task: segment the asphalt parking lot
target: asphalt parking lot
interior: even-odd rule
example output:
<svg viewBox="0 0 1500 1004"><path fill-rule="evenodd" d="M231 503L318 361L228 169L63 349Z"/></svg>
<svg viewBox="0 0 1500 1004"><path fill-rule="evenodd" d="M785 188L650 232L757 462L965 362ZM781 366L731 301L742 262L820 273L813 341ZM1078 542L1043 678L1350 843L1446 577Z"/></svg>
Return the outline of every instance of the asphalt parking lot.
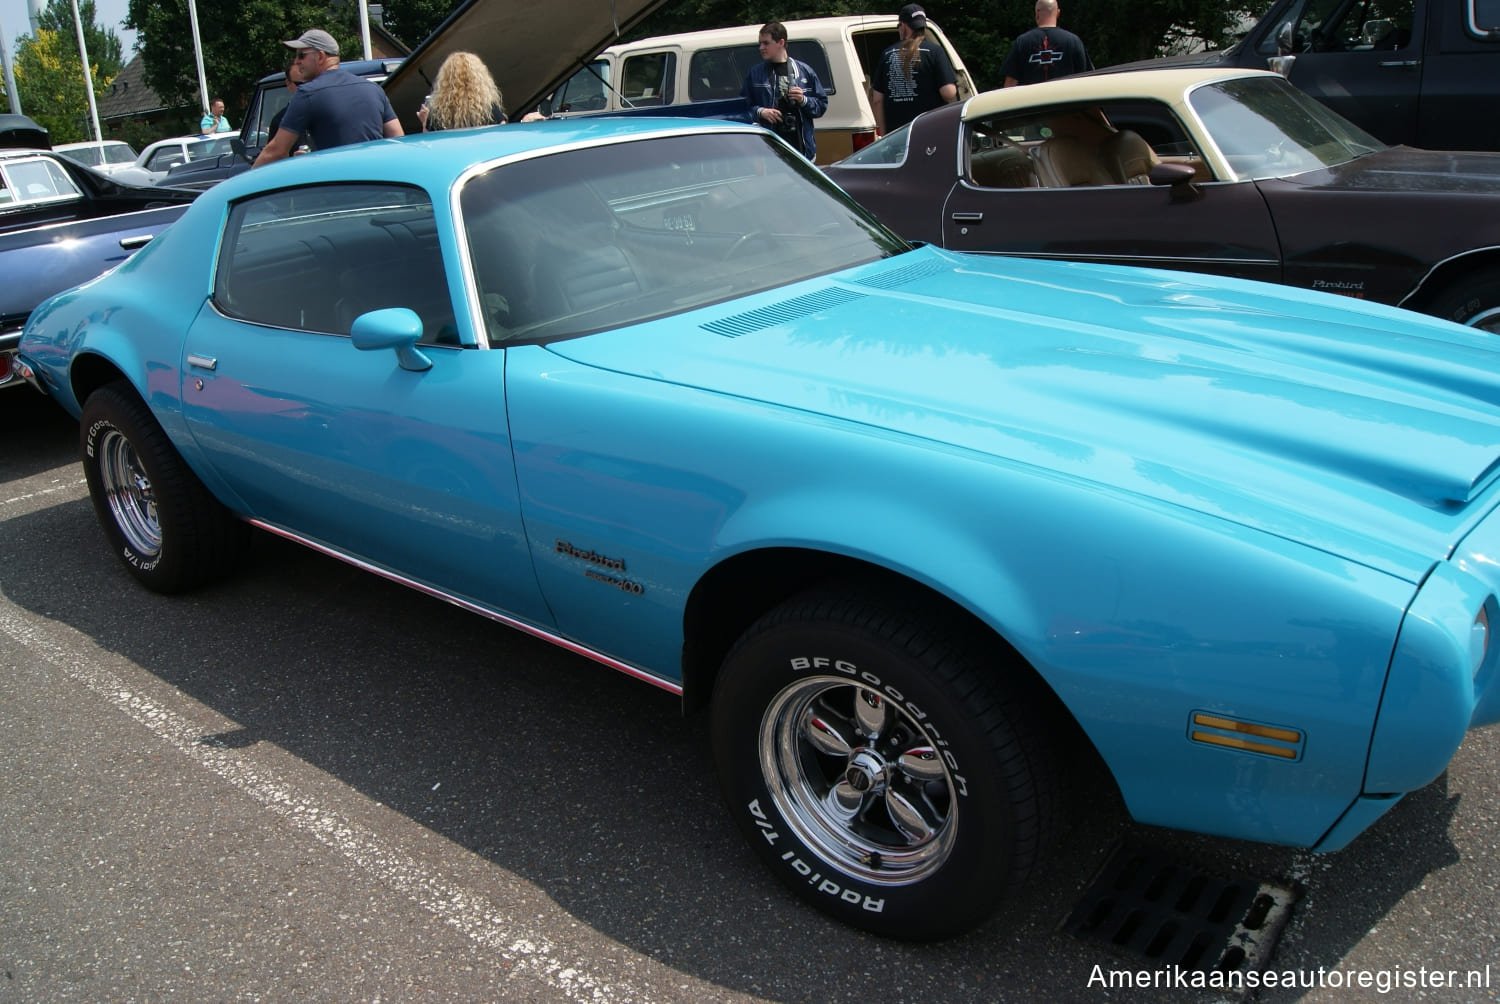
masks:
<svg viewBox="0 0 1500 1004"><path fill-rule="evenodd" d="M1252 1001L1489 1000L1500 998L1500 733L1471 734L1446 775L1404 801L1345 851L1327 857L1131 825L1107 784L1075 779L1067 825L1031 885L975 934L933 946L880 940L830 922L785 892L753 859L717 799L702 720L682 718L675 698L547 645L270 536L258 536L247 567L233 580L187 597L163 598L138 589L104 547L75 455L76 426L49 402L19 388L0 397L0 853L0 1001L199 1000L1008 1001L1233 1000L1243 995L1216 990L1104 988L1100 976L1146 965L1126 951L1065 933L1060 926L1117 845L1148 847L1207 874L1249 876L1302 890L1268 968L1325 977L1322 989L1259 989ZM1435 986L1430 970L1458 970L1460 987ZM1336 985L1362 972L1373 974L1365 989ZM1473 969L1489 984L1461 985Z"/></svg>

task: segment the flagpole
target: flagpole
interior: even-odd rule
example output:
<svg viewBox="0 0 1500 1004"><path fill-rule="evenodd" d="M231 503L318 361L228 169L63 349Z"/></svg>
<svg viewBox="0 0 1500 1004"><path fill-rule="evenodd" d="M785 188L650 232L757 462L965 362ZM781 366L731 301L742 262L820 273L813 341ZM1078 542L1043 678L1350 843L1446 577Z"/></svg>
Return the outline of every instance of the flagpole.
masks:
<svg viewBox="0 0 1500 1004"><path fill-rule="evenodd" d="M363 59L368 60L372 58L371 36L370 35L368 5L367 0L359 0L358 5L363 53Z"/></svg>
<svg viewBox="0 0 1500 1004"><path fill-rule="evenodd" d="M20 115L22 112L18 90L16 86L9 46L4 33L3 24L0 24L0 64L3 64L3 72L11 113Z"/></svg>
<svg viewBox="0 0 1500 1004"><path fill-rule="evenodd" d="M95 141L102 141L102 132L99 121L89 59L77 0L72 0L72 10L80 54L90 116Z"/></svg>
<svg viewBox="0 0 1500 1004"><path fill-rule="evenodd" d="M208 90L204 65L199 27L195 0L188 0L188 7L198 81L199 85L202 116L208 117L210 97Z"/></svg>

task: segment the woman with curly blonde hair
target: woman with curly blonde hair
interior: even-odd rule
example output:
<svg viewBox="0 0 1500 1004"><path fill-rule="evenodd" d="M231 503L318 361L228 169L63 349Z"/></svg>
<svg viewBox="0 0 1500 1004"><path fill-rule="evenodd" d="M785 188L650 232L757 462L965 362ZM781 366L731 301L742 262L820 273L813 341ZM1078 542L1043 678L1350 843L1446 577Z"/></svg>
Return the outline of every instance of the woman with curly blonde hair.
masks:
<svg viewBox="0 0 1500 1004"><path fill-rule="evenodd" d="M500 92L491 75L479 57L468 51L457 51L447 57L439 70L433 91L417 113L425 131L450 130L504 124L506 120Z"/></svg>

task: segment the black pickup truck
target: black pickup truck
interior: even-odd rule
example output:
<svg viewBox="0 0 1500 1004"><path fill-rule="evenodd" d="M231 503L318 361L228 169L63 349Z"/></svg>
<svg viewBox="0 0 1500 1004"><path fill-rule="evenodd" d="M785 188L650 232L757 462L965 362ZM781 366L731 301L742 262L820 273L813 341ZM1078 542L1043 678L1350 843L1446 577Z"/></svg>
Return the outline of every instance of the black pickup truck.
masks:
<svg viewBox="0 0 1500 1004"><path fill-rule="evenodd" d="M1237 45L1230 49L1110 67L1109 71L1163 66L1218 65L1275 69L1286 74L1291 82L1385 142L1435 149L1500 151L1500 0L1278 0Z"/></svg>

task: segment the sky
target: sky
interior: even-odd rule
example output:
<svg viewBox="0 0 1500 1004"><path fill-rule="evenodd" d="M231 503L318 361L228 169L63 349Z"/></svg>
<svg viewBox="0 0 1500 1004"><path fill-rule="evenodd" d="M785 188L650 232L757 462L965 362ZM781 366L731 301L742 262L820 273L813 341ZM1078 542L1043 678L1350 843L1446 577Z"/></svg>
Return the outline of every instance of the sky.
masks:
<svg viewBox="0 0 1500 1004"><path fill-rule="evenodd" d="M131 56L136 33L125 30L121 24L127 13L127 0L95 0L96 22L101 29L113 29L121 41L123 58L128 62ZM27 0L0 0L0 30L13 58L17 41L20 35L31 33Z"/></svg>

